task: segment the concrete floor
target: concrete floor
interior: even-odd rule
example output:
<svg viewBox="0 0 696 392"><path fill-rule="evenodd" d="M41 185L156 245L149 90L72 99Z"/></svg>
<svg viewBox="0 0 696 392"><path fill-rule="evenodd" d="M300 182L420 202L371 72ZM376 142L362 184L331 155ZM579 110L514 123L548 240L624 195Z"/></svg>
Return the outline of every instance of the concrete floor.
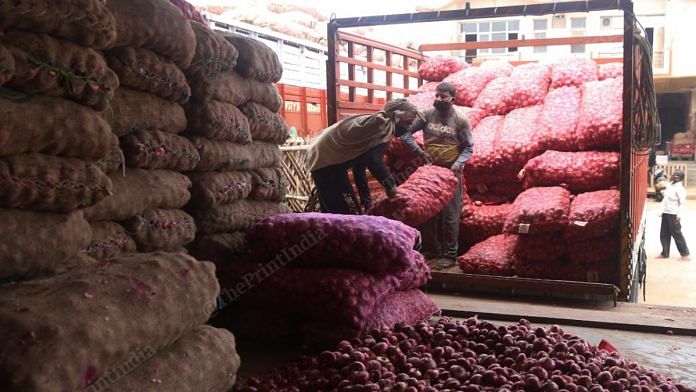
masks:
<svg viewBox="0 0 696 392"><path fill-rule="evenodd" d="M646 300L644 302L641 295L640 301L650 304L696 307L696 253L696 200L690 199L687 203L685 214L682 218L682 231L692 254L692 261L688 262L677 261L679 254L673 240L670 252L670 259L654 259L662 252L659 236L661 219L660 214L661 210L660 203L650 200L647 209L646 244L646 251L648 256ZM690 188L688 193L696 195L696 188Z"/></svg>

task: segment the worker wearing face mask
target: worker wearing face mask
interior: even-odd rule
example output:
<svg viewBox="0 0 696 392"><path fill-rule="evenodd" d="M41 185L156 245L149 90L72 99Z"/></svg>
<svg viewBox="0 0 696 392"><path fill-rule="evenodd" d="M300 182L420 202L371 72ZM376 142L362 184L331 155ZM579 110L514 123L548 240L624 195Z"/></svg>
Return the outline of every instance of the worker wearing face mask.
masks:
<svg viewBox="0 0 696 392"><path fill-rule="evenodd" d="M409 130L402 138L409 146L427 162L451 169L459 181L453 198L439 214L421 228L424 253L427 259L431 259L430 266L434 269L443 269L456 265L459 225L462 208L462 171L466 163L473 154L473 139L469 120L464 113L453 105L456 90L454 86L448 83L440 83L436 89L436 98L432 108L423 112L422 118L415 121L411 126ZM419 147L413 137L413 133L423 129L424 139L424 150Z"/></svg>
<svg viewBox="0 0 696 392"><path fill-rule="evenodd" d="M675 170L670 179L671 183L665 188L662 204L662 219L660 232L660 236L662 247L662 253L656 258L669 258L672 237L674 239L681 257L678 259L681 261L690 261L690 253L685 239L681 230L681 217L686 201L686 191L683 185L684 177L684 172L680 170Z"/></svg>
<svg viewBox="0 0 696 392"><path fill-rule="evenodd" d="M350 116L340 121L321 132L311 145L307 153L307 166L310 171L318 193L322 212L342 214L360 214L360 204L355 195L347 173L348 169L352 169L364 200L364 190L367 186L365 167L377 179L384 188L388 197L396 197L396 184L388 169L384 165L383 158L387 144L397 132L407 130L418 114L417 108L405 99L401 98L388 102L378 113Z"/></svg>

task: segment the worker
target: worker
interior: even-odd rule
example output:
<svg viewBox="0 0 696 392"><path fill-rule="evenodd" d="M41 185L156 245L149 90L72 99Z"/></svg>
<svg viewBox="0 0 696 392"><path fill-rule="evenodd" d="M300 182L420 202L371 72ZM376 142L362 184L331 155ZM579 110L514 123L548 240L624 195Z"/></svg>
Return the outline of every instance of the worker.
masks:
<svg viewBox="0 0 696 392"><path fill-rule="evenodd" d="M662 219L660 231L660 238L662 246L662 253L656 258L661 259L669 258L672 237L674 239L680 255L679 261L690 261L690 253L685 239L681 230L681 218L686 201L686 191L683 185L684 177L684 172L680 170L675 170L670 178L671 184L667 185L664 194L662 202Z"/></svg>
<svg viewBox="0 0 696 392"><path fill-rule="evenodd" d="M342 214L359 214L359 204L346 170L364 165L385 189L387 197L396 197L396 184L391 174L382 161L387 143L393 138L397 129L404 131L411 125L418 115L417 107L402 98L389 101L378 113L349 116L326 129L310 145L307 154L307 165L316 186L322 212Z"/></svg>
<svg viewBox="0 0 696 392"><path fill-rule="evenodd" d="M458 238L460 218L462 211L462 171L466 163L473 154L473 140L470 123L466 115L452 104L456 95L456 88L451 83L440 83L436 88L434 107L424 111L422 117L414 122L407 133L401 136L405 143L426 162L451 169L454 173L458 181L453 198L438 215L423 225L421 229L424 254L432 269L438 270L447 268L455 265L458 247ZM425 150L420 148L413 138L413 133L423 129Z"/></svg>

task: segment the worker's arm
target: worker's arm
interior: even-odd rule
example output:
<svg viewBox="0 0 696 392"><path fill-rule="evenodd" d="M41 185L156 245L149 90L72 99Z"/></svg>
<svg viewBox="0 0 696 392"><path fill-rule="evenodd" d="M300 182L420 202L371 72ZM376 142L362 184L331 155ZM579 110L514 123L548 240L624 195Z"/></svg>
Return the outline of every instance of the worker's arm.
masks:
<svg viewBox="0 0 696 392"><path fill-rule="evenodd" d="M386 192L389 197L392 197L396 195L396 184L392 175L384 164L384 153L386 149L387 143L382 143L365 153L362 160L371 173L380 183L384 187Z"/></svg>
<svg viewBox="0 0 696 392"><path fill-rule="evenodd" d="M425 152L415 141L413 134L414 133L420 130L423 130L426 124L425 118L419 117L412 124L408 130L401 136L401 140L409 146L411 150L418 154L420 156L424 156Z"/></svg>
<svg viewBox="0 0 696 392"><path fill-rule="evenodd" d="M361 203L366 210L370 206L371 202L371 198L369 186L366 173L366 167L365 163L358 163L352 167L353 178L359 193Z"/></svg>
<svg viewBox="0 0 696 392"><path fill-rule="evenodd" d="M452 167L453 170L462 170L467 162L473 154L473 136L471 130L470 122L466 119L462 124L459 129L457 133L460 145L461 151L457 159L454 163Z"/></svg>

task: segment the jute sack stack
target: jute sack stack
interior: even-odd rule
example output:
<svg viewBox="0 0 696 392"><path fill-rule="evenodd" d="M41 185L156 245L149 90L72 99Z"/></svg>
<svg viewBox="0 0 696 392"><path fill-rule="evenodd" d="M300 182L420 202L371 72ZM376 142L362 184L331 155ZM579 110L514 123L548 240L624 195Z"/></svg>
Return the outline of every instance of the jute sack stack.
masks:
<svg viewBox="0 0 696 392"><path fill-rule="evenodd" d="M105 260L124 254L136 252L136 245L133 239L122 226L114 222L96 222L90 224L92 234L90 243L84 250L86 254L98 260Z"/></svg>
<svg viewBox="0 0 696 392"><path fill-rule="evenodd" d="M21 0L17 1L3 1L0 5L0 31L15 29L47 34L74 42L81 45L98 49L103 49L108 47L115 41L117 32L114 18L103 0L64 0L58 3L54 3L49 6L44 2L39 2L31 0Z"/></svg>
<svg viewBox="0 0 696 392"><path fill-rule="evenodd" d="M176 134L183 132L187 127L186 115L182 106L154 95L127 88L121 87L116 92L108 113L104 114L111 124L113 133L120 137L141 130L158 130Z"/></svg>
<svg viewBox="0 0 696 392"><path fill-rule="evenodd" d="M5 84L9 87L30 94L37 93L70 99L98 110L106 108L119 84L118 76L108 67L102 54L98 51L47 35L16 31L12 31L3 37L3 41L13 56L15 64L14 76Z"/></svg>
<svg viewBox="0 0 696 392"><path fill-rule="evenodd" d="M88 245L91 237L91 230L81 211L65 214L45 213L7 209L0 209L0 239L0 281L8 279L22 279L34 277L41 272L54 267L77 253Z"/></svg>
<svg viewBox="0 0 696 392"><path fill-rule="evenodd" d="M5 354L0 357L0 384L8 391L74 391L86 388L109 370L119 365L133 353L145 350L156 352L170 345L206 321L213 309L219 290L212 263L198 261L187 255L158 252L117 257L104 266L74 270L56 277L3 286L0 290L0 325L4 338L0 343L0 350ZM91 317L75 317L81 314Z"/></svg>
<svg viewBox="0 0 696 392"><path fill-rule="evenodd" d="M214 328L207 325L201 325L189 333L141 364L131 372L117 380L107 391L114 392L136 392L166 390L175 390L181 392L216 391L228 391L234 385L241 362L236 350L235 336L229 330ZM103 380L99 380L94 384L95 388L99 388L101 382L107 385L108 377Z"/></svg>

